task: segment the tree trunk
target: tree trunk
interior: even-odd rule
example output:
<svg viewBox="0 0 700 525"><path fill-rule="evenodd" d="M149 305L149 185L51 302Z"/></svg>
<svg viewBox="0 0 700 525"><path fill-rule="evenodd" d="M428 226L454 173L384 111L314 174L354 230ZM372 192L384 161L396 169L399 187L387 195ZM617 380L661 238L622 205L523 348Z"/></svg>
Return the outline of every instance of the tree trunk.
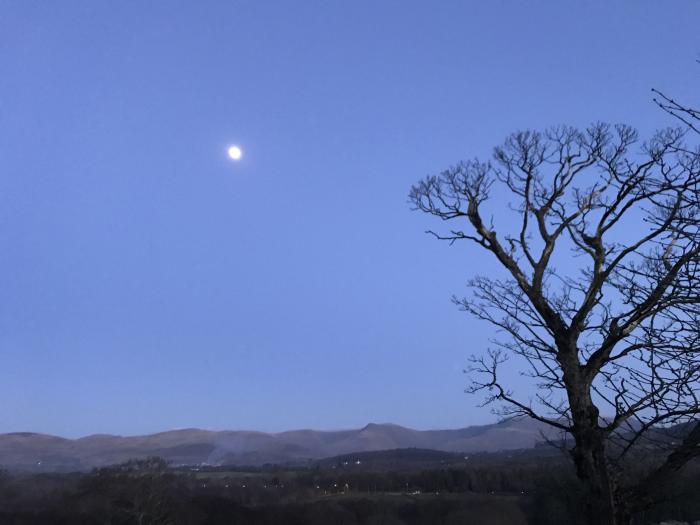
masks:
<svg viewBox="0 0 700 525"><path fill-rule="evenodd" d="M610 478L604 460L601 456L602 451L587 449L584 444L576 446L572 452L578 475L586 490L585 501L588 517L588 522L592 525L623 525L618 522L618 511Z"/></svg>
<svg viewBox="0 0 700 525"><path fill-rule="evenodd" d="M587 521L592 525L628 525L627 510L620 496L614 474L611 470L606 454L606 437L599 425L599 412L592 399L589 381L581 372L577 357L576 345L572 345L565 351L561 352L559 358L564 374L573 426L572 433L575 443L571 453L576 469L577 476L585 488L585 503L587 511Z"/></svg>
<svg viewBox="0 0 700 525"><path fill-rule="evenodd" d="M606 456L605 437L601 432L598 425L598 410L591 402L574 417L574 432L575 446L571 453L576 467L577 475L582 482L586 490L586 503L588 518L588 522L592 525L629 525L630 521L625 502L621 500L614 474L611 470Z"/></svg>

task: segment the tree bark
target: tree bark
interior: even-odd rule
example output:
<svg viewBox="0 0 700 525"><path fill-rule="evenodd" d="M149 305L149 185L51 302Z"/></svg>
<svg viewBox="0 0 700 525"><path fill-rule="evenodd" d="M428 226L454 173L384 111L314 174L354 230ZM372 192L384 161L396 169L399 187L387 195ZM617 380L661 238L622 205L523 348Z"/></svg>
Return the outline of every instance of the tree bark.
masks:
<svg viewBox="0 0 700 525"><path fill-rule="evenodd" d="M599 411L592 400L590 385L579 364L575 345L567 345L567 349L560 347L560 363L564 372L573 426L572 433L575 443L571 453L578 475L586 491L585 498L588 521L591 525L628 525L627 513L623 502L618 498L619 492L615 476L611 469L606 453L606 436L599 424Z"/></svg>
<svg viewBox="0 0 700 525"><path fill-rule="evenodd" d="M586 392L583 402L579 398L572 408L576 407L572 412L574 423L573 435L575 442L575 446L571 452L579 478L582 482L586 490L585 501L589 524L594 525L629 525L630 521L629 513L620 493L615 474L612 470L606 454L606 437L599 427L598 422L599 412Z"/></svg>
<svg viewBox="0 0 700 525"><path fill-rule="evenodd" d="M594 438L592 443L589 437L583 437L576 440L578 445L571 451L576 467L578 476L582 481L586 490L586 505L588 517L588 522L592 525L623 525L618 520L620 512L616 503L614 485L609 473L604 448L598 440Z"/></svg>

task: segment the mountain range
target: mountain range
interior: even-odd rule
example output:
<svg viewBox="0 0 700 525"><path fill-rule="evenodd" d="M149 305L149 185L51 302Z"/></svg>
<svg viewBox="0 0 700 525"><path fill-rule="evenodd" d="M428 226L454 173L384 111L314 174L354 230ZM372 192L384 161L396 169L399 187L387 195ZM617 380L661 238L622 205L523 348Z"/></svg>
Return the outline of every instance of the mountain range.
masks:
<svg viewBox="0 0 700 525"><path fill-rule="evenodd" d="M300 463L349 453L408 448L416 448L458 453L492 452L531 448L544 440L549 430L537 422L527 419L501 421L494 424L446 430L416 430L392 424L369 424L360 429L330 431L296 430L277 433L268 433L252 431L213 431L197 429L182 429L141 436L93 435L76 439L68 439L50 435L24 432L0 434L0 468L37 471L59 471L82 470L113 464L136 458L159 456L176 465L260 465L268 463Z"/></svg>

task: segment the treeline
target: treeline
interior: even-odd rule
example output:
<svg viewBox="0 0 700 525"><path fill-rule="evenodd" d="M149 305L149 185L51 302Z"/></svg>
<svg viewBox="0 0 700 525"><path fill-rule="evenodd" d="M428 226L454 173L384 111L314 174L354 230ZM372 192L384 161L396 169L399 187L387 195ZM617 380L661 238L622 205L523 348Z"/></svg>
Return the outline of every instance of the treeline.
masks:
<svg viewBox="0 0 700 525"><path fill-rule="evenodd" d="M1 474L0 479L0 523L12 525L39 524L112 524L117 525L178 524L232 524L261 525L274 524L405 525L474 523L500 525L533 523L539 525L584 523L583 491L565 461L550 459L525 464L468 466L436 465L417 468L371 468L352 464L290 469L272 467L246 470L202 469L171 469L162 459L152 458L83 473L65 474ZM671 519L686 521L700 518L700 467L693 465L681 474L674 486L659 487L658 504L636 520L639 525Z"/></svg>

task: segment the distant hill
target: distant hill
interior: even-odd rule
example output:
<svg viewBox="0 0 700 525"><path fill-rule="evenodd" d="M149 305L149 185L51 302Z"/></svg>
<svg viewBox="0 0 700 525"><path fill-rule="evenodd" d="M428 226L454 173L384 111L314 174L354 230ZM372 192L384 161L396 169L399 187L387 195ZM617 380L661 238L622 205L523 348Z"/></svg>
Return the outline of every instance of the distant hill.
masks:
<svg viewBox="0 0 700 525"><path fill-rule="evenodd" d="M460 429L420 431L391 424L370 424L360 429L332 431L299 430L276 433L266 433L250 431L210 431L198 429L177 430L142 436L93 435L78 439L69 439L34 433L16 433L0 434L0 468L39 471L82 470L149 456L160 456L175 465L261 465L267 463L299 463L348 454L397 449L420 449L452 453L492 452L531 448L543 441L543 433L550 430L531 420L522 419Z"/></svg>

